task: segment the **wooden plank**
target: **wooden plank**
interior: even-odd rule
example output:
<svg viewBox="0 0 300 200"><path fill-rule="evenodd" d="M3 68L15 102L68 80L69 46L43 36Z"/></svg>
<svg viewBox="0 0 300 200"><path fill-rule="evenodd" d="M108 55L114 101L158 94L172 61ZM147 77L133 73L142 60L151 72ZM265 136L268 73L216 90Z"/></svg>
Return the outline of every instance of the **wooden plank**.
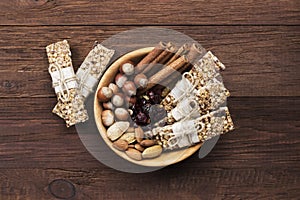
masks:
<svg viewBox="0 0 300 200"><path fill-rule="evenodd" d="M187 28L182 26L177 27L167 27L181 32L200 42L206 48L213 51L228 68L222 73L226 86L230 89L232 96L300 96L300 68L296 66L300 65L300 40L299 35L300 31L299 26L282 26L278 27L268 26L222 26L218 27L214 26L195 26ZM64 38L68 39L71 45L73 56L74 65L76 69L83 60L93 44L94 40L102 41L119 32L128 30L128 27L83 26L85 27L69 26L52 26L50 27L0 27L0 64L0 97L54 97L54 93L51 87L51 81L47 69L48 65L45 50L45 46L50 43ZM150 45L149 43L157 42L153 37L152 40L143 39L138 42L141 47ZM134 42L137 38L127 38L125 39ZM116 41L115 46L119 45Z"/></svg>
<svg viewBox="0 0 300 200"><path fill-rule="evenodd" d="M76 170L71 170L58 168L54 169L5 169L0 171L1 185L1 189L0 198L8 200L21 199L55 199L52 193L67 197L71 195L69 189L65 184L70 184L74 193L73 199L85 199L89 200L100 199L154 199L181 199L185 200L194 199L227 199L297 199L299 196L299 168L274 168L270 167L263 169L246 167L241 169L212 168L200 168L202 164L198 162L198 169L190 168L186 166L170 167L155 172L143 174L130 174L122 173L112 170L95 169L91 170L80 169ZM61 182L61 188L54 190L48 188L52 181L57 181Z"/></svg>
<svg viewBox="0 0 300 200"><path fill-rule="evenodd" d="M239 0L234 0L221 2L217 0L213 0L209 2L199 1L182 1L168 0L154 1L156 0L140 1L135 0L125 2L120 0L112 1L100 1L102 2L83 0L75 0L71 1L63 0L38 1L26 0L21 1L13 0L2 0L0 3L0 25L85 25L138 25L152 24L165 25L171 24L202 25L209 25L213 24L217 25L230 24L300 24L299 11L300 6L299 1L295 0L274 1L272 0L256 0L258 1L247 0L243 1Z"/></svg>
<svg viewBox="0 0 300 200"><path fill-rule="evenodd" d="M200 161L195 154L189 159L175 166L179 167L204 168L208 167L221 168L262 168L269 167L271 162L273 168L289 167L290 169L298 168L300 157L300 140L298 136L300 129L300 109L299 105L300 101L300 97L285 97L277 98L273 97L259 98L248 98L236 97L230 99L228 104L237 129L233 132L222 136L217 145L208 157ZM77 134L74 127L67 129L61 119L50 113L49 104L52 99L46 98L25 98L17 100L5 99L1 99L0 132L0 169L36 168L81 168L90 169L94 168L107 169L88 153ZM91 148L102 151L101 145L106 146L102 142L92 119L84 125L88 127L88 131L84 132L84 138L92 139L94 143L90 145ZM104 151L106 156L115 155L107 147ZM20 105L27 105L21 110ZM36 99L40 99L40 103L36 103Z"/></svg>

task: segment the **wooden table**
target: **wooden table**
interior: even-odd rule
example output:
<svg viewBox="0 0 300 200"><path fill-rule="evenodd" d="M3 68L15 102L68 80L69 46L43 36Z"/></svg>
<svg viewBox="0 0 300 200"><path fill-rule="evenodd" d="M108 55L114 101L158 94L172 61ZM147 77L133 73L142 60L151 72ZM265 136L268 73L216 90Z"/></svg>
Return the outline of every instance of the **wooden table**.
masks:
<svg viewBox="0 0 300 200"><path fill-rule="evenodd" d="M0 100L1 107L0 118L0 200L19 199L39 200L44 199L129 199L299 199L300 193L300 113L300 0L216 1L194 1L150 0L146 3L142 1L117 1L59 0L1 0L0 5ZM66 128L63 121L51 112L56 100L47 69L48 65L45 50L47 44L63 39L68 39L72 47L74 66L78 67L90 49L95 40L102 41L117 33L143 26L156 26L174 29L188 35L216 54L227 67L223 74L224 81L232 95L228 102L236 127L234 132L221 137L217 145L208 156L200 160L196 154L182 162L151 173L139 174L132 174L120 172L103 165L90 155L80 140L75 128Z"/></svg>

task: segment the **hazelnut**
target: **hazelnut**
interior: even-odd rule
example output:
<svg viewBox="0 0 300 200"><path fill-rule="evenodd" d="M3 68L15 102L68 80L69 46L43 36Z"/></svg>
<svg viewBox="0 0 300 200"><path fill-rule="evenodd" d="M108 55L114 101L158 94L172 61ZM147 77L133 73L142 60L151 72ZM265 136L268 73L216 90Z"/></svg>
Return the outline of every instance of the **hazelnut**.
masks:
<svg viewBox="0 0 300 200"><path fill-rule="evenodd" d="M136 97L132 97L126 96L125 99L126 99L126 103L129 107L136 103Z"/></svg>
<svg viewBox="0 0 300 200"><path fill-rule="evenodd" d="M121 73L123 73L129 76L133 74L134 74L134 66L132 62L130 61L128 62L127 62L121 65L120 69Z"/></svg>
<svg viewBox="0 0 300 200"><path fill-rule="evenodd" d="M115 94L119 92L119 89L117 85L113 83L110 83L108 87L112 90L113 94Z"/></svg>
<svg viewBox="0 0 300 200"><path fill-rule="evenodd" d="M114 112L115 112L115 115L117 119L124 121L128 119L129 115L128 111L124 108L116 108Z"/></svg>
<svg viewBox="0 0 300 200"><path fill-rule="evenodd" d="M115 108L113 104L111 103L113 102L106 102L102 104L104 108L110 110L114 110Z"/></svg>
<svg viewBox="0 0 300 200"><path fill-rule="evenodd" d="M148 82L148 81L147 77L143 74L137 74L134 79L134 83L138 86L136 87L140 87L145 88L147 86Z"/></svg>
<svg viewBox="0 0 300 200"><path fill-rule="evenodd" d="M110 110L105 110L103 111L101 116L103 125L107 126L111 126L114 122L114 115L112 111Z"/></svg>
<svg viewBox="0 0 300 200"><path fill-rule="evenodd" d="M103 87L99 89L97 95L99 101L101 102L105 102L109 101L113 94L112 90L110 88L106 87Z"/></svg>
<svg viewBox="0 0 300 200"><path fill-rule="evenodd" d="M136 88L135 84L131 81L126 81L124 84L122 89L124 93L128 95L128 96L132 96L136 95Z"/></svg>
<svg viewBox="0 0 300 200"><path fill-rule="evenodd" d="M126 76L119 73L119 74L116 75L115 80L116 85L120 88L122 88L124 84L127 80L127 77Z"/></svg>
<svg viewBox="0 0 300 200"><path fill-rule="evenodd" d="M113 96L111 101L113 105L115 105L117 107L121 107L124 103L124 98L122 93L118 93Z"/></svg>

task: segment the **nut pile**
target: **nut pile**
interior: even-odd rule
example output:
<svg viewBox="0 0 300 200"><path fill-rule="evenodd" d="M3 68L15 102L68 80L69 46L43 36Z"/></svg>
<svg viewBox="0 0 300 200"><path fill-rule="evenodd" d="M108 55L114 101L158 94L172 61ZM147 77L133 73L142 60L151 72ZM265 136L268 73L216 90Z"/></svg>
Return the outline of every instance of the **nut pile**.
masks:
<svg viewBox="0 0 300 200"><path fill-rule="evenodd" d="M119 72L115 77L114 82L105 87L99 88L97 95L98 100L102 105L104 109L101 116L103 125L107 127L107 136L113 143L113 147L120 151L124 151L131 158L135 160L141 160L144 158L153 158L159 156L162 152L162 148L155 140L145 136L145 127L142 127L150 124L150 118L155 120L153 123L161 120L166 116L163 107L158 105L162 99L161 94L151 90L142 95L137 95L137 90L146 87L149 79L142 73L135 74L135 68L132 61L127 61L120 65ZM155 113L162 112L160 119L157 114L153 118L149 117Z"/></svg>

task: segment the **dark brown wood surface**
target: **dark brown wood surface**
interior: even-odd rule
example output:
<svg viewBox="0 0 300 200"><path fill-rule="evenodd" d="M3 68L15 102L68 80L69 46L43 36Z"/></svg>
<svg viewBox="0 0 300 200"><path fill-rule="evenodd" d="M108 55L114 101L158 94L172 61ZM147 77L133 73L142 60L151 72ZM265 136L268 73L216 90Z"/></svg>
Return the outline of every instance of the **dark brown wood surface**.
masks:
<svg viewBox="0 0 300 200"><path fill-rule="evenodd" d="M2 0L0 4L0 200L21 199L37 200L46 199L213 199L300 199L300 11L300 4L298 0L219 1L174 1L170 0L150 1L136 1L38 0ZM50 112L57 101L51 85L45 49L46 44L67 38L72 48L73 63L76 69L83 60L95 40L102 41L120 32L149 25L177 30L191 37L216 54L228 68L222 73L225 84L233 94L227 102L237 129L232 133L222 136L213 150L208 156L200 160L196 154L179 163L154 172L142 174L131 174L117 171L100 163L87 151L76 132L74 127L67 129L61 119ZM88 126L95 126L94 121L88 121Z"/></svg>

